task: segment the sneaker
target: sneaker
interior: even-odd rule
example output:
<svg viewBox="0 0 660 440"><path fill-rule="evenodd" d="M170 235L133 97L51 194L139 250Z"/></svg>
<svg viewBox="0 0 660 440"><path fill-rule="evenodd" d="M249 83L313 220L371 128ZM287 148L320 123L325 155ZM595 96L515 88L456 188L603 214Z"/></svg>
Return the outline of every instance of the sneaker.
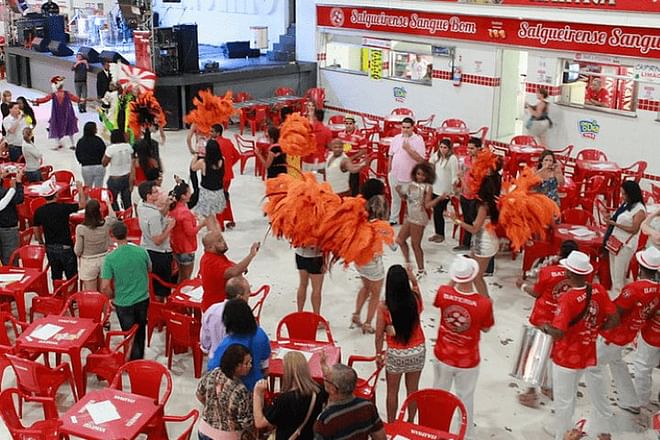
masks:
<svg viewBox="0 0 660 440"><path fill-rule="evenodd" d="M427 274L425 270L418 270L415 275L418 280L422 278Z"/></svg>
<svg viewBox="0 0 660 440"><path fill-rule="evenodd" d="M461 245L457 246L456 246L453 248L452 249L453 252L464 252L469 250L469 247Z"/></svg>
<svg viewBox="0 0 660 440"><path fill-rule="evenodd" d="M432 242L436 242L437 240L440 236L436 234L433 235L428 238L428 241Z"/></svg>

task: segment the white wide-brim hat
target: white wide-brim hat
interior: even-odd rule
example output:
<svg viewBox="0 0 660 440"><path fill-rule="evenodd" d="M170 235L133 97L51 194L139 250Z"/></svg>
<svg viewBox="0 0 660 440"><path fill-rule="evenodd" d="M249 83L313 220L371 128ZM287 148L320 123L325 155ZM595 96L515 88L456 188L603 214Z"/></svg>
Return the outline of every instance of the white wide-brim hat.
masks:
<svg viewBox="0 0 660 440"><path fill-rule="evenodd" d="M636 258L639 264L651 270L660 270L660 250L653 246L650 247L636 253Z"/></svg>
<svg viewBox="0 0 660 440"><path fill-rule="evenodd" d="M566 269L576 274L581 275L588 275L592 273L594 269L590 261L590 257L586 254L582 252L578 251L572 251L567 258L560 260L559 264Z"/></svg>
<svg viewBox="0 0 660 440"><path fill-rule="evenodd" d="M457 283L464 283L469 282L475 279L479 271L479 265L476 260L462 256L457 256L451 264L449 270L450 279Z"/></svg>

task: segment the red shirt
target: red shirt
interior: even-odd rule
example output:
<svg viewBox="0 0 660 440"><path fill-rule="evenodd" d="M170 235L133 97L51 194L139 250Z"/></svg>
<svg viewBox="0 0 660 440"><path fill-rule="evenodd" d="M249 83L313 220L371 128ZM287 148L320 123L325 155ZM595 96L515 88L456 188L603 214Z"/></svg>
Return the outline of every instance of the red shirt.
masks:
<svg viewBox="0 0 660 440"><path fill-rule="evenodd" d="M449 286L441 286L438 290L433 306L441 308L441 320L434 352L437 359L446 364L460 368L472 368L478 366L480 359L479 349L480 331L488 329L494 325L492 303L490 299L477 293L466 294L458 291L454 288Z"/></svg>
<svg viewBox="0 0 660 440"><path fill-rule="evenodd" d="M421 326L421 322L418 320L411 333L410 338L407 343L404 343L392 336L386 335L386 339L388 348L401 349L412 348L424 343L425 337ZM380 311L382 318L386 325L392 325L392 319L389 311L384 302L381 306ZM415 294L417 303L418 315L423 311L423 305L418 294Z"/></svg>
<svg viewBox="0 0 660 440"><path fill-rule="evenodd" d="M598 92L594 92L591 87L588 87L585 96L585 101L590 100L596 101L606 105L610 104L609 103L609 93L605 88L601 87Z"/></svg>
<svg viewBox="0 0 660 440"><path fill-rule="evenodd" d="M555 340L552 350L552 358L555 363L566 368L575 369L582 369L596 365L596 341L599 329L608 317L616 312L616 308L605 289L599 284L593 284L592 298L587 313L578 323L569 328L569 324L571 320L581 314L585 306L586 294L586 288L572 288L559 297L557 312L551 326L561 330L565 333L561 339Z"/></svg>
<svg viewBox="0 0 660 440"><path fill-rule="evenodd" d="M170 211L168 215L176 220L175 226L172 230L170 237L170 243L174 254L194 253L197 249L197 222L195 216L183 202L177 202L175 208Z"/></svg>
<svg viewBox="0 0 660 440"><path fill-rule="evenodd" d="M223 188L227 189L229 183L234 177L233 166L240 158L240 154L229 139L219 136L215 138L215 139L219 146L224 160L223 165L224 169Z"/></svg>
<svg viewBox="0 0 660 440"><path fill-rule="evenodd" d="M645 342L651 346L660 348L660 315L658 309L647 322L641 330L641 335Z"/></svg>
<svg viewBox="0 0 660 440"><path fill-rule="evenodd" d="M200 273L202 280L203 293L202 302L202 310L205 311L212 305L226 300L225 287L226 282L225 277L226 270L235 264L224 255L220 255L210 252L204 252L200 262Z"/></svg>
<svg viewBox="0 0 660 440"><path fill-rule="evenodd" d="M538 294L532 311L529 318L530 324L540 327L553 321L559 297L570 288L566 280L565 269L559 265L556 264L544 267L540 270L538 280L534 287L534 292Z"/></svg>
<svg viewBox="0 0 660 440"><path fill-rule="evenodd" d="M620 325L613 329L601 331L601 335L609 342L620 346L624 346L632 342L641 328L645 325L650 316L654 315L657 307L660 302L658 283L651 280L639 280L626 285L614 302L617 307L625 311L621 320Z"/></svg>
<svg viewBox="0 0 660 440"><path fill-rule="evenodd" d="M332 135L332 131L320 121L315 121L313 125L313 132L316 144L316 153L304 157L302 162L309 163L314 163L314 160L324 163L327 152L327 147L333 137Z"/></svg>

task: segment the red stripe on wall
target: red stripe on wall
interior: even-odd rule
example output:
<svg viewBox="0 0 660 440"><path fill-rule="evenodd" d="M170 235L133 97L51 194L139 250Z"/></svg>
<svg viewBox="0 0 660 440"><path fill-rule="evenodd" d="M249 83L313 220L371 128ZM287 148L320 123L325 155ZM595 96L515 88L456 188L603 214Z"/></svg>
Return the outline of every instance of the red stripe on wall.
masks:
<svg viewBox="0 0 660 440"><path fill-rule="evenodd" d="M536 93L540 87L544 87L548 92L548 96L561 96L561 86L555 86L547 84L538 83L534 83L526 82L526 93Z"/></svg>
<svg viewBox="0 0 660 440"><path fill-rule="evenodd" d="M660 112L660 101L648 99L639 99L638 102L638 110L645 110L655 112Z"/></svg>

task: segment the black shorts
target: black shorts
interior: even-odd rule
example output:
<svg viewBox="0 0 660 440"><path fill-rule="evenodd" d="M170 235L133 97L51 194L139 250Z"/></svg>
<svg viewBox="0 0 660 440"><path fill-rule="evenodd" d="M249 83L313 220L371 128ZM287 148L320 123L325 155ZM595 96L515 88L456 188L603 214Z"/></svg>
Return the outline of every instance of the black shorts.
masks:
<svg viewBox="0 0 660 440"><path fill-rule="evenodd" d="M304 257L297 254L295 256L297 269L302 270L314 275L322 274L323 264L323 256L315 257Z"/></svg>

